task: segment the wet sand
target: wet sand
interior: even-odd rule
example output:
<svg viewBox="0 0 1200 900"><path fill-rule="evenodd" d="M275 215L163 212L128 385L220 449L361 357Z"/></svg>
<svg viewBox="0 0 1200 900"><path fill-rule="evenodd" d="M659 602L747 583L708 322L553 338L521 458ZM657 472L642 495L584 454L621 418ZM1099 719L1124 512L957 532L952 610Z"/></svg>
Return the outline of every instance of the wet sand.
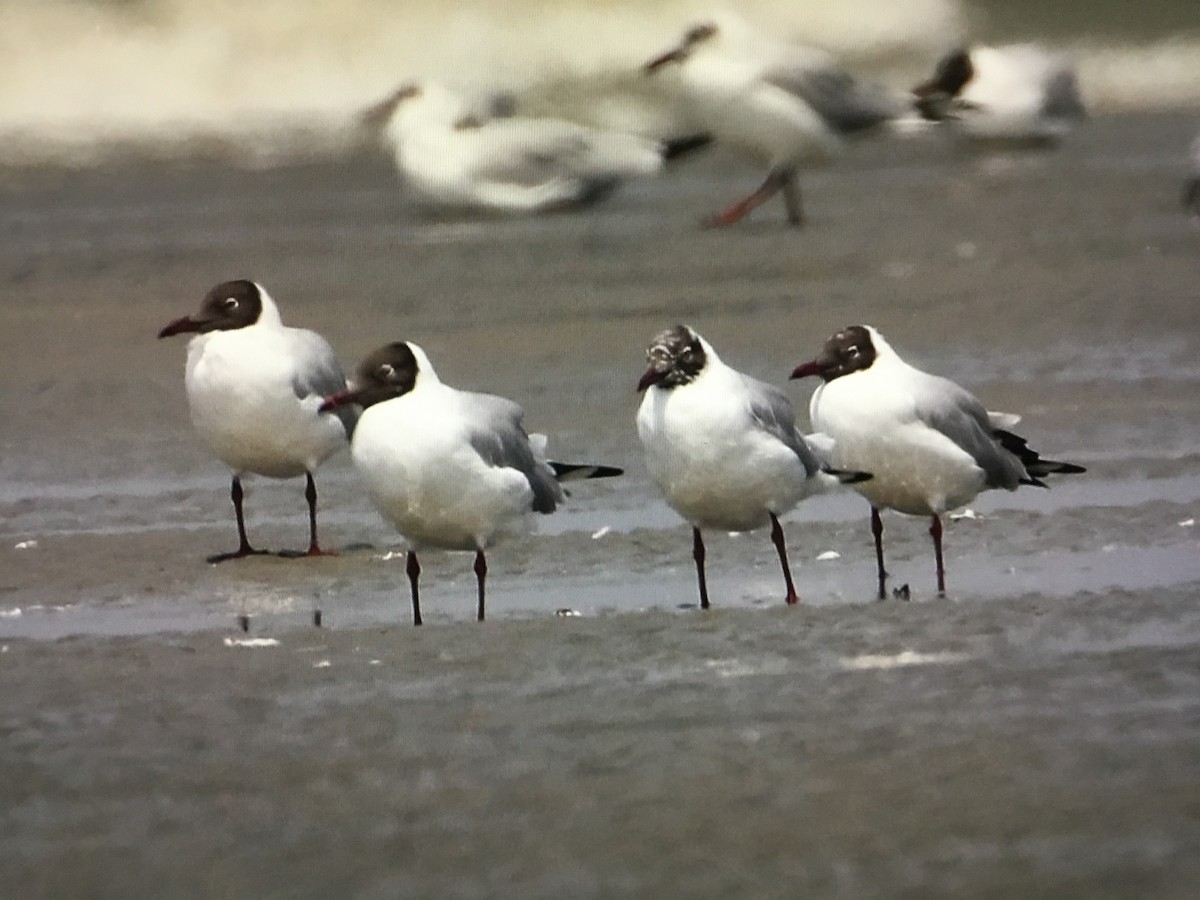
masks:
<svg viewBox="0 0 1200 900"><path fill-rule="evenodd" d="M803 180L811 227L794 233L771 206L734 231L699 231L698 219L754 185L759 173L715 153L584 213L539 219L437 220L410 207L380 157L257 172L200 161L0 172L0 663L6 694L0 755L1 868L25 895L590 896L1189 895L1200 871L1200 708L1197 704L1200 553L1193 521L1200 502L1199 230L1178 211L1183 157L1197 114L1100 117L1054 153L980 155L937 141L863 145ZM490 623L475 625L469 556L426 556L426 629L411 629L398 540L367 505L344 453L318 473L324 543L343 549L339 558L204 565L203 556L233 545L227 474L192 437L182 394L183 343L153 337L219 280L244 275L267 285L289 323L321 330L349 364L384 340L417 339L450 383L516 398L559 456L626 465L627 478L582 486L535 537L491 552ZM1045 490L986 496L946 533L949 599L936 599L924 522L888 518L890 569L914 601L876 604L866 504L852 495L814 500L785 520L803 608L783 610L775 556L765 532L710 540L713 614L697 612L688 530L653 496L631 423L645 342L677 320L695 325L732 364L777 383L841 325L870 321L913 361L965 383L992 407L1022 413L1021 432L1042 452L1088 465L1089 473ZM252 479L247 502L252 540L274 548L304 545L303 483ZM227 646L243 613L265 647ZM802 409L811 385L789 387Z"/></svg>

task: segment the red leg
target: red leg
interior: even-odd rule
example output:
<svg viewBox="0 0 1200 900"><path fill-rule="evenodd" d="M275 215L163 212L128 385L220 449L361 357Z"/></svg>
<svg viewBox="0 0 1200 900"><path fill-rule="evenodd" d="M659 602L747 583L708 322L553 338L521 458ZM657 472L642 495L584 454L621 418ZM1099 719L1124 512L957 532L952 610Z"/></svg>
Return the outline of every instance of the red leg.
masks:
<svg viewBox="0 0 1200 900"><path fill-rule="evenodd" d="M785 201L787 203L789 222L797 226L803 218L800 214L798 188L793 194L791 186L794 177L791 169L772 169L760 187L741 201L705 220L705 227L723 227L737 223L749 213L772 197L781 190L785 190Z"/></svg>
<svg viewBox="0 0 1200 900"><path fill-rule="evenodd" d="M782 527L775 514L771 513L770 518L772 525L771 539L777 550L782 568L787 592L785 602L789 605L795 605L800 601L794 586L787 557L785 541Z"/></svg>
<svg viewBox="0 0 1200 900"><path fill-rule="evenodd" d="M706 553L700 529L693 527L693 556L696 566L700 597L700 604L702 609L707 610L710 606L707 589L705 571L705 563Z"/></svg>
<svg viewBox="0 0 1200 900"><path fill-rule="evenodd" d="M419 597L419 575L421 570L415 550L409 549L406 555L406 570L410 583L414 625L418 626L422 625Z"/></svg>

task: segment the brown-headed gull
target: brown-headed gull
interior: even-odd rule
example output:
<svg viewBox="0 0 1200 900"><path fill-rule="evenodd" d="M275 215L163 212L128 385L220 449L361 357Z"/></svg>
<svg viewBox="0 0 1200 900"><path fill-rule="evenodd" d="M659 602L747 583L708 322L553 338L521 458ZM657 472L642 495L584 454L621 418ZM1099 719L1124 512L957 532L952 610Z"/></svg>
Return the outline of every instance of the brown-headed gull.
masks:
<svg viewBox="0 0 1200 900"><path fill-rule="evenodd" d="M988 412L974 396L950 380L921 371L905 362L874 327L854 324L830 337L816 358L795 368L792 378L819 376L822 380L810 399L810 415L814 430L830 439L828 452L833 465L870 470L875 478L854 486L871 504L871 525L875 542L879 597L884 600L886 587L880 509L889 508L910 515L931 517L938 594L945 594L941 515L966 504L983 490L999 488L1014 490L1021 485L1045 486L1043 476L1084 472L1079 465L1040 458L1021 437L1007 430L1018 421L1014 415Z"/></svg>
<svg viewBox="0 0 1200 900"><path fill-rule="evenodd" d="M352 458L370 498L382 516L394 525L408 543L406 570L410 583L414 624L421 625L418 549L436 548L474 552L477 583L477 619L485 619L486 550L501 538L529 531L534 513L551 514L565 497L559 480L616 476L623 472L615 467L548 463L523 427L523 412L517 404L501 397L458 390L441 381L424 351L413 342L394 342L371 352L359 365L350 387L326 398L322 410L338 410L355 404L362 409L351 443Z"/></svg>
<svg viewBox="0 0 1200 900"><path fill-rule="evenodd" d="M702 528L745 532L769 525L784 577L786 604L796 604L799 599L791 575L780 517L812 493L871 478L863 472L842 472L828 468L796 428L791 403L781 390L756 380L723 363L709 343L688 326L678 325L659 334L647 349L648 368L637 386L645 394L635 420L649 471L670 506L693 526L693 549L702 609L709 609Z"/></svg>
<svg viewBox="0 0 1200 900"><path fill-rule="evenodd" d="M194 335L188 343L185 386L191 418L197 432L218 458L233 470L231 493L240 543L235 550L207 558L213 563L264 552L251 547L244 528L242 476L251 473L278 479L306 475L306 496L309 513L309 556L322 555L316 531L316 491L313 473L324 460L346 445L357 414L350 409L333 416L319 411L325 395L345 388L344 374L330 345L316 332L284 326L276 305L263 286L245 279L220 283L207 293L197 313L174 320L159 331L159 339L185 333Z"/></svg>

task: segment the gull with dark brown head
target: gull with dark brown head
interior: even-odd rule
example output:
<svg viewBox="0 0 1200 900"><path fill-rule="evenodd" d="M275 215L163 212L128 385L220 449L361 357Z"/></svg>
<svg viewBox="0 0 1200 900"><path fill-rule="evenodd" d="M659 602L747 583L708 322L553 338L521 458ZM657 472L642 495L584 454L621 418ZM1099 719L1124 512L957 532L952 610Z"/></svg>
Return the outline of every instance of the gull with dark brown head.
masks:
<svg viewBox="0 0 1200 900"><path fill-rule="evenodd" d="M870 478L866 473L830 470L796 428L792 406L785 393L727 366L706 340L688 326L678 325L659 334L647 349L648 368L637 386L645 394L637 415L637 427L649 471L670 506L691 524L701 608L709 608L702 528L737 532L753 530L769 525L784 577L786 604L796 604L799 598L793 582L780 517L812 493Z"/></svg>
<svg viewBox="0 0 1200 900"><path fill-rule="evenodd" d="M534 514L551 514L565 498L559 480L610 477L621 474L620 468L547 462L523 425L523 410L512 401L493 395L461 391L441 382L424 350L413 342L394 342L371 352L359 365L351 386L326 398L322 410L337 410L352 406L362 407L351 445L352 458L370 498L383 517L393 524L408 542L406 570L410 583L414 624L421 625L418 549L433 548L474 552L477 583L477 619L485 619L486 550L502 538L525 533L532 528Z"/></svg>
<svg viewBox="0 0 1200 900"><path fill-rule="evenodd" d="M351 408L332 415L319 411L325 395L345 388L344 374L330 345L316 332L284 326L276 304L261 285L247 280L222 282L207 293L198 312L172 321L159 332L159 338L191 333L184 380L193 427L210 448L233 472L231 492L239 539L237 550L208 557L210 563L261 553L249 544L244 526L242 476L251 473L279 479L305 475L309 520L309 556L321 555L316 528L316 491L313 473L324 460L346 445L357 415Z"/></svg>
<svg viewBox="0 0 1200 900"><path fill-rule="evenodd" d="M921 371L905 362L874 327L854 324L829 337L818 357L795 368L792 378L819 376L822 380L810 399L812 428L831 439L830 460L836 465L870 470L875 477L854 487L871 503L871 525L875 542L879 597L884 600L886 586L880 509L889 508L910 515L931 517L938 594L945 594L941 514L962 506L987 489L1014 490L1022 485L1045 487L1044 475L1081 473L1086 470L1074 464L1041 458L1022 438L1008 430L1019 420L1016 416L988 411L972 394L950 380Z"/></svg>

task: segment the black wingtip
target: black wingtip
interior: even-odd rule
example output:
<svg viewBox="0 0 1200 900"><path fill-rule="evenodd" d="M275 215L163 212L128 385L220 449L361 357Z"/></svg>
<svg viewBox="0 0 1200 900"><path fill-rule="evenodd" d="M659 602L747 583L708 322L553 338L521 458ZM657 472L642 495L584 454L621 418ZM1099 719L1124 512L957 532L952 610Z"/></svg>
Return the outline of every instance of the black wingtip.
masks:
<svg viewBox="0 0 1200 900"><path fill-rule="evenodd" d="M827 466L823 466L822 470L825 474L833 476L842 484L856 484L871 480L875 477L872 473L862 471L846 470L837 469Z"/></svg>
<svg viewBox="0 0 1200 900"><path fill-rule="evenodd" d="M617 467L593 464L570 464L551 461L550 465L557 481L579 480L616 477L624 474L624 470Z"/></svg>
<svg viewBox="0 0 1200 900"><path fill-rule="evenodd" d="M1041 487L1047 486L1038 479L1043 476L1054 474L1080 474L1086 472L1086 468L1072 463L1041 458L1038 453L1027 446L1027 442L1024 438L1002 429L996 429L993 433L1003 448L1017 457L1025 468L1029 478L1025 483Z"/></svg>
<svg viewBox="0 0 1200 900"><path fill-rule="evenodd" d="M713 142L714 138L712 134L706 133L701 133L692 135L675 138L666 139L662 141L662 158L667 161L673 160L707 146Z"/></svg>
<svg viewBox="0 0 1200 900"><path fill-rule="evenodd" d="M1042 460L1043 466L1051 467L1045 470L1045 474L1080 474L1088 472L1085 467L1075 464L1065 462L1050 460Z"/></svg>

